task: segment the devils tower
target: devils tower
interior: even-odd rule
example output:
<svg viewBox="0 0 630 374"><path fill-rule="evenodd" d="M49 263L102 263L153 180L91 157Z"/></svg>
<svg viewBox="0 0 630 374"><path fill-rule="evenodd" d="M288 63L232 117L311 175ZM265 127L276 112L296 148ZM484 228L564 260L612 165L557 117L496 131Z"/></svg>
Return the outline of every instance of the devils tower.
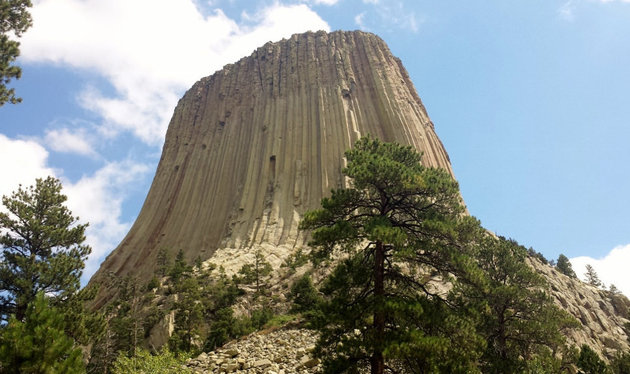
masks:
<svg viewBox="0 0 630 374"><path fill-rule="evenodd" d="M199 258L233 270L252 260L255 252L260 251L276 270L291 253L306 245L306 239L298 229L303 212L319 207L321 198L347 183L342 173L345 151L359 138L369 134L382 140L410 145L423 154L422 162L427 166L443 168L453 175L449 158L404 67L380 38L372 34L358 32L309 32L260 47L250 55L195 83L178 103L168 128L161 158L151 187L138 218L125 238L103 263L90 282L103 285L93 307L103 306L115 293L109 288L107 275L133 276L145 283L155 273L159 251L167 251L172 257L181 249L189 263ZM532 259L530 264L549 281L552 295L558 304L580 321L582 327L568 334L572 343L589 345L602 353L628 349L628 334L623 325L629 322L630 302L621 295L611 295L561 274L553 268Z"/></svg>
<svg viewBox="0 0 630 374"><path fill-rule="evenodd" d="M164 249L172 253L183 249L188 260L208 259L219 250L232 249L240 255L256 247L291 248L305 244L297 229L302 213L318 206L321 199L332 189L345 186L341 171L344 165L343 154L357 139L368 134L385 140L411 145L424 153L423 162L427 165L452 171L448 156L404 67L379 37L365 32L311 32L260 47L250 55L197 82L180 100L169 125L162 154L153 183L137 220L125 238L101 266L94 280L109 272L122 276L132 273L144 280L154 272L158 250Z"/></svg>

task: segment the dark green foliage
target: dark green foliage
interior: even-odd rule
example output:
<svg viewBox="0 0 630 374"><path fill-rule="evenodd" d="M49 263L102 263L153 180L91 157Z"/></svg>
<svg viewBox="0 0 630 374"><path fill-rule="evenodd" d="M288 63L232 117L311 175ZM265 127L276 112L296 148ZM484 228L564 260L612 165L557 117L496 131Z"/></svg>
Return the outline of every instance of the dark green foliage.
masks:
<svg viewBox="0 0 630 374"><path fill-rule="evenodd" d="M253 264L244 264L239 271L240 276L240 282L247 284L255 284L256 295L261 295L266 287L265 279L271 272L273 270L270 263L266 261L260 250L255 252L255 260Z"/></svg>
<svg viewBox="0 0 630 374"><path fill-rule="evenodd" d="M307 274L297 280L292 286L290 291L289 298L293 303L291 310L292 313L304 313L315 310L322 300L315 287L314 286L310 276Z"/></svg>
<svg viewBox="0 0 630 374"><path fill-rule="evenodd" d="M566 275L572 278L577 278L577 276L575 272L572 267L572 265L569 260L564 254L560 254L558 258L556 266L557 270Z"/></svg>
<svg viewBox="0 0 630 374"><path fill-rule="evenodd" d="M214 314L214 318L210 327L209 333L204 345L204 351L211 351L221 346L230 340L247 334L254 331L250 320L246 318L236 318L232 309L228 307L217 310Z"/></svg>
<svg viewBox="0 0 630 374"><path fill-rule="evenodd" d="M161 248L158 252L157 257L157 275L161 277L163 277L167 275L169 270L171 258L170 257L167 250L165 248Z"/></svg>
<svg viewBox="0 0 630 374"><path fill-rule="evenodd" d="M123 278L118 278L113 280L118 288L118 296L115 302L109 306L108 318L110 327L113 333L113 340L112 345L114 353L121 351L131 356L140 345L144 334L141 315L141 287L138 283L136 278L128 276Z"/></svg>
<svg viewBox="0 0 630 374"><path fill-rule="evenodd" d="M189 275L180 278L176 286L176 291L178 298L174 306L175 314L175 329L168 344L175 353L181 351L190 352L194 350L193 342L200 332L200 327L204 319L205 306L202 302L202 293L201 286L197 278Z"/></svg>
<svg viewBox="0 0 630 374"><path fill-rule="evenodd" d="M153 276L147 284L146 289L146 291L152 291L152 290L160 287L160 283L159 279L155 276Z"/></svg>
<svg viewBox="0 0 630 374"><path fill-rule="evenodd" d="M19 47L20 43L14 38L9 37L13 34L16 37L20 37L32 24L31 16L28 10L32 5L30 0L4 0L0 2L0 106L8 102L15 104L21 102L21 98L15 97L15 89L8 89L7 86L12 79L19 79L21 76L21 68L13 64L20 53Z"/></svg>
<svg viewBox="0 0 630 374"><path fill-rule="evenodd" d="M33 301L37 293L42 292L51 298L50 303L56 306L79 291L80 279L85 260L91 251L89 246L80 244L85 240L85 230L88 224L77 224L78 220L64 205L67 198L61 192L61 183L52 176L45 179L37 179L35 185L25 188L21 187L9 197L3 195L2 202L8 213L0 213L0 244L2 248L0 267L0 319L6 321L11 313L19 320L23 320L28 304Z"/></svg>
<svg viewBox="0 0 630 374"><path fill-rule="evenodd" d="M323 358L326 372L354 371L359 367L371 366L373 373L383 373L386 361L408 363L411 371L415 365L425 365L427 372L440 369L466 373L475 359L477 338L464 335L475 332L452 313L438 294L431 291L429 273L449 280L453 274L474 277L469 247L481 230L477 221L464 215L457 184L445 170L426 168L420 164L420 155L411 148L364 138L357 142L354 149L345 153L349 164L343 171L352 181L352 188L333 191L331 197L322 199L322 209L306 212L301 228L312 230L312 254L316 263L336 255L347 257L335 269L322 288L326 298L313 324L321 333L316 354ZM468 345L463 349L458 343Z"/></svg>
<svg viewBox="0 0 630 374"><path fill-rule="evenodd" d="M588 264L586 266L586 272L585 274L586 282L591 285L599 288L604 286L595 270L592 265Z"/></svg>
<svg viewBox="0 0 630 374"><path fill-rule="evenodd" d="M289 269L290 273L294 273L298 268L308 263L308 256L304 252L302 248L299 248L293 253L283 262L282 267L285 267Z"/></svg>
<svg viewBox="0 0 630 374"><path fill-rule="evenodd" d="M152 306L147 313L143 320L144 337L147 338L150 336L151 329L159 322L164 318L165 312L156 306Z"/></svg>
<svg viewBox="0 0 630 374"><path fill-rule="evenodd" d="M580 373L587 374L604 374L608 373L608 369L606 363L600 358L598 354L594 351L587 345L582 345L581 347L579 356L577 361L577 365L580 370Z"/></svg>
<svg viewBox="0 0 630 374"><path fill-rule="evenodd" d="M477 313L479 333L486 339L488 345L481 359L483 373L521 373L526 370L533 357L540 357L535 365L559 366L560 362L554 363L552 352L558 351L564 344L563 330L577 326L577 322L566 313L560 310L545 291L546 281L526 264L527 250L514 241L503 238L485 237L476 256L478 264L485 276L478 282L458 282L453 293L454 302L468 308Z"/></svg>
<svg viewBox="0 0 630 374"><path fill-rule="evenodd" d="M274 315L273 311L267 304L261 307L253 310L251 313L250 321L251 319L251 324L255 330L259 330L263 328L266 324Z"/></svg>
<svg viewBox="0 0 630 374"><path fill-rule="evenodd" d="M611 360L610 365L610 370L615 374L630 374L630 353L626 352L622 352L624 353L619 353Z"/></svg>
<svg viewBox="0 0 630 374"><path fill-rule="evenodd" d="M62 315L59 310L50 305L44 294L40 291L29 305L22 320L18 320L13 316L9 319L8 324L0 329L0 368L2 373L83 373L85 369L82 361L81 350L75 346L73 340L64 333L65 324Z"/></svg>
<svg viewBox="0 0 630 374"><path fill-rule="evenodd" d="M177 282L184 273L188 273L192 271L192 267L187 264L184 253L182 249L180 249L177 254L173 265L170 270L168 275L172 278L173 282Z"/></svg>

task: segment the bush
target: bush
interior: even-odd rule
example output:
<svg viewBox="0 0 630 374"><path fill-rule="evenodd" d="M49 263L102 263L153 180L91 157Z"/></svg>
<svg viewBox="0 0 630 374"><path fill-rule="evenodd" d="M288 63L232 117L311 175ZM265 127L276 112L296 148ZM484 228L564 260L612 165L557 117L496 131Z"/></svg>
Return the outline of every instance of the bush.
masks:
<svg viewBox="0 0 630 374"><path fill-rule="evenodd" d="M305 275L296 281L291 288L289 296L289 299L293 301L293 305L291 308L291 312L296 313L304 313L313 310L318 305L321 300L321 298L313 284L309 275Z"/></svg>
<svg viewBox="0 0 630 374"><path fill-rule="evenodd" d="M177 357L167 349L163 350L158 355L152 355L149 351L142 349L137 349L135 353L135 357L127 357L124 353L120 353L113 365L112 374L138 374L142 373L163 374L184 374L193 373L193 371L183 366L184 363L188 357L182 356Z"/></svg>
<svg viewBox="0 0 630 374"><path fill-rule="evenodd" d="M600 358L598 354L587 345L582 345L578 359L577 366L582 370L584 374L607 374L607 367L604 361Z"/></svg>

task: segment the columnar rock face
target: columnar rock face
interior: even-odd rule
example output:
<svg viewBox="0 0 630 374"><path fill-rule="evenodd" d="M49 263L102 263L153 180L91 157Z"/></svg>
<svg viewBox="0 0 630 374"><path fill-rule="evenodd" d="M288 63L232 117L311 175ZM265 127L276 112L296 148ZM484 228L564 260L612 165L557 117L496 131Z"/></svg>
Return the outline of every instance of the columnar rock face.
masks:
<svg viewBox="0 0 630 374"><path fill-rule="evenodd" d="M332 190L346 185L341 171L344 166L343 153L360 137L368 135L413 146L424 153L423 164L452 171L448 156L401 62L393 56L385 43L375 35L362 32L319 32L294 35L290 39L264 45L249 56L197 82L179 102L169 126L160 162L152 186L137 220L124 240L105 261L94 279L98 279L109 271L121 276L132 273L146 280L154 270L158 251L163 248L173 253L183 248L188 259L207 259L215 254L235 263L254 248L264 247L271 263L277 265L287 250L305 244L297 228L302 213L318 206L321 198Z"/></svg>
<svg viewBox="0 0 630 374"><path fill-rule="evenodd" d="M201 258L222 266L230 273L244 264L253 262L254 253L260 250L276 271L291 253L305 245L305 239L297 227L305 210L317 208L321 199L333 189L347 186L342 171L344 164L343 153L359 138L366 135L410 145L424 153L423 162L426 166L440 167L452 172L447 154L403 66L379 37L365 32L320 32L294 35L290 39L264 45L249 56L197 82L179 102L168 129L161 159L152 185L141 212L127 236L102 265L91 282L108 284L104 275L111 272L118 276L133 275L145 283L157 268L157 253L166 249L172 256L182 248L189 261ZM580 321L584 327L569 334L570 341L579 344L585 343L604 353L630 349L624 327L630 313L630 301L619 295L611 295L560 274L549 266L533 261L532 266L549 280L555 301ZM113 293L106 287L101 290L94 307L102 306ZM158 339L160 345L167 339L166 335Z"/></svg>

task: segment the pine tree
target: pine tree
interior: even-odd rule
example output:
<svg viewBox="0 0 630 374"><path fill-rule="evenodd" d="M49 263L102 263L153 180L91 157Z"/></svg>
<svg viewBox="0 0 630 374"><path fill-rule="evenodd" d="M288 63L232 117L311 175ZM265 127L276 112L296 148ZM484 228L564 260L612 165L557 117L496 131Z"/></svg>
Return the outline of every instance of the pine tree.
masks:
<svg viewBox="0 0 630 374"><path fill-rule="evenodd" d="M260 249L255 252L255 259L253 264L244 264L238 272L242 276L241 281L246 284L255 284L255 293L257 296L261 294L265 284L265 279L273 270L271 265L264 257Z"/></svg>
<svg viewBox="0 0 630 374"><path fill-rule="evenodd" d="M604 286L594 268L589 264L587 264L586 267L586 272L585 274L586 282L591 285L599 288Z"/></svg>
<svg viewBox="0 0 630 374"><path fill-rule="evenodd" d="M423 167L420 163L421 156L411 148L363 137L356 143L354 149L346 152L347 166L343 171L351 180L351 188L332 191L332 197L322 199L322 208L305 214L301 227L312 230L312 254L315 262L334 257L343 258L321 289L327 297L314 324L321 333L315 354L324 359L325 372L355 371L360 367L369 366L372 373L383 374L387 362L411 363L420 372L442 371L467 372L476 359L476 350L470 347L478 340L466 334L475 332L463 321L459 321L450 312L443 297L431 287L431 275L447 280L452 275L473 271L468 245L480 230L478 221L464 215L457 184L446 171ZM462 349L457 344L471 344Z"/></svg>
<svg viewBox="0 0 630 374"><path fill-rule="evenodd" d="M194 347L193 343L200 331L200 326L204 320L205 307L201 300L202 298L201 286L197 278L189 275L185 277L181 277L176 287L176 291L178 298L174 306L175 314L175 328L172 336L169 342L171 349L175 352L183 351L184 352L192 352Z"/></svg>
<svg viewBox="0 0 630 374"><path fill-rule="evenodd" d="M577 322L571 317L556 306L546 291L548 286L545 280L525 263L528 251L513 240L503 238L485 237L475 257L478 264L485 276L472 282L467 279L461 279L457 282L452 295L454 302L477 314L479 332L487 342L487 347L481 359L483 372L500 374L519 373L526 372L534 357L546 357L549 362L554 360L554 355L564 344L563 330L577 326ZM541 364L540 359L535 364Z"/></svg>
<svg viewBox="0 0 630 374"><path fill-rule="evenodd" d="M606 364L593 349L585 344L581 346L580 353L578 358L577 365L581 370L580 373L587 374L608 374L608 368Z"/></svg>
<svg viewBox="0 0 630 374"><path fill-rule="evenodd" d="M7 102L15 104L22 101L21 98L15 97L15 89L8 89L6 85L13 79L19 79L21 76L21 70L19 66L12 65L20 54L19 48L20 44L15 38L21 36L32 24L31 14L27 11L32 5L30 0L3 0L0 4L0 107Z"/></svg>
<svg viewBox="0 0 630 374"><path fill-rule="evenodd" d="M2 248L0 267L0 318L6 320L10 314L14 314L18 320L23 320L28 304L34 300L37 293L42 292L51 298L51 304L56 305L74 295L80 287L80 278L85 261L91 250L89 246L80 244L86 239L84 234L87 224L77 224L79 217L73 217L68 208L63 205L67 198L61 192L61 183L55 178L49 177L45 179L37 179L36 184L25 189L21 187L9 197L3 195L2 202L8 213L0 212L0 244Z"/></svg>
<svg viewBox="0 0 630 374"><path fill-rule="evenodd" d="M572 265L569 260L564 254L560 254L557 261L556 267L561 273L566 275L572 278L577 278L577 276L575 272L572 267Z"/></svg>
<svg viewBox="0 0 630 374"><path fill-rule="evenodd" d="M64 322L62 314L55 308L50 305L43 293L39 292L26 310L22 320L19 320L13 316L9 319L8 324L0 330L0 372L9 374L14 373L31 373L35 374L54 373L83 373L85 369L82 360L81 350L74 346L73 340L64 333Z"/></svg>

